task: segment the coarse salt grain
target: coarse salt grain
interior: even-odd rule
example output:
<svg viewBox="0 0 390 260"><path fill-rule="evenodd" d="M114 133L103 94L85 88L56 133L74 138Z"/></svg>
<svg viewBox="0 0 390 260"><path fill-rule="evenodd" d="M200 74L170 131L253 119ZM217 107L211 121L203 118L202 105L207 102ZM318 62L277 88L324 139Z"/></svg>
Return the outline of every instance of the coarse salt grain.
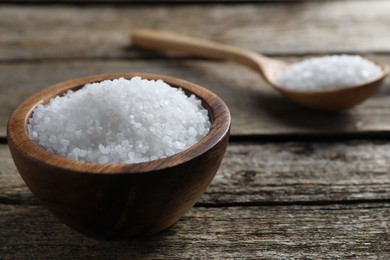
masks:
<svg viewBox="0 0 390 260"><path fill-rule="evenodd" d="M43 148L55 154L75 160L105 164L110 163L135 163L158 159L173 155L192 146L207 134L211 126L207 111L202 105L200 100L193 95L187 96L182 89L174 88L160 80L155 81L134 77L129 80L122 78L87 84L78 91L69 91L62 97L57 96L46 105L40 104L35 108L27 126L30 139Z"/></svg>
<svg viewBox="0 0 390 260"><path fill-rule="evenodd" d="M295 63L288 67L284 70L277 74L276 80L281 87L291 90L304 91L317 91L347 87L365 83L375 79L381 76L381 69L372 62L358 55L332 55L306 59L301 62Z"/></svg>

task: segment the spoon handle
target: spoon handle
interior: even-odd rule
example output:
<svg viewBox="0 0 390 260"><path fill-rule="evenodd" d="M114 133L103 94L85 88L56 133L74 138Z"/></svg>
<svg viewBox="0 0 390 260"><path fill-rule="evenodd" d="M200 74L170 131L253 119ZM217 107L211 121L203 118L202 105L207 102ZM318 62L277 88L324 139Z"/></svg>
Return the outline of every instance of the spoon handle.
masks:
<svg viewBox="0 0 390 260"><path fill-rule="evenodd" d="M185 36L169 32L159 31L148 29L138 29L133 32L132 37L132 45L152 50L167 51L175 51L192 55L199 57L230 60L234 61L249 67L255 70L260 71L259 63L267 62L268 58L248 50L232 46Z"/></svg>

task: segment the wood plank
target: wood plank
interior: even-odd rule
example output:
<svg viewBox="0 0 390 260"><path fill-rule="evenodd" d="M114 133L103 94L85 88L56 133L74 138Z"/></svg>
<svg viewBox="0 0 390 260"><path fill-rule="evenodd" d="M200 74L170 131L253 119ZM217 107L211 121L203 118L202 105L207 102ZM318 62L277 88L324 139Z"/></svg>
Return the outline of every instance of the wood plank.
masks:
<svg viewBox="0 0 390 260"><path fill-rule="evenodd" d="M17 170L13 162L7 146L8 145L0 145L0 204L19 204L21 203L33 205L34 204L38 205L40 204L36 198L32 195L30 191L24 183Z"/></svg>
<svg viewBox="0 0 390 260"><path fill-rule="evenodd" d="M158 60L79 60L5 63L0 63L0 137L4 138L6 134L6 122L11 112L27 97L37 91L52 84L77 77L101 73L135 71L170 75L188 80L206 87L218 94L228 105L232 115L232 136L278 136L282 135L294 137L301 135L371 135L388 134L390 130L390 79L387 80L376 96L365 103L349 111L342 113L321 113L296 106L271 89L256 73L239 65L227 62L192 60L178 60L174 59ZM390 64L390 55L368 55L369 58ZM295 57L284 56L280 59L293 62L305 57Z"/></svg>
<svg viewBox="0 0 390 260"><path fill-rule="evenodd" d="M388 259L390 255L389 247L390 243L389 231L390 215L390 204L383 204L334 205L330 206L289 206L267 207L194 208L172 228L156 236L140 240L120 241L104 241L87 238L71 230L63 225L50 214L39 206L28 206L0 205L0 255L6 259L35 258L88 258L93 257L123 259L184 259L191 258L218 259L301 258L353 258L364 259L371 258Z"/></svg>
<svg viewBox="0 0 390 260"><path fill-rule="evenodd" d="M0 60L38 59L44 58L97 57L137 57L143 53L130 48L129 39L133 28L146 27L172 31L243 47L265 54L349 52L388 52L390 48L390 35L388 31L390 2L378 0L371 1L314 1L237 5L193 5L99 6L31 6L1 5L0 12Z"/></svg>
<svg viewBox="0 0 390 260"><path fill-rule="evenodd" d="M297 203L312 203L316 204L373 200L386 200L390 198L390 171L389 156L390 146L384 142L348 142L344 143L276 143L254 144L231 144L217 175L200 202L209 205L228 204L250 204Z"/></svg>
<svg viewBox="0 0 390 260"><path fill-rule="evenodd" d="M348 203L363 201L375 201L388 200L390 196L390 144L383 142L355 142L344 143L277 143L255 144L230 144L219 171L198 205L216 206L231 205L258 205L298 203L307 204ZM0 145L0 203L15 204L39 204L24 184L13 163L6 145Z"/></svg>

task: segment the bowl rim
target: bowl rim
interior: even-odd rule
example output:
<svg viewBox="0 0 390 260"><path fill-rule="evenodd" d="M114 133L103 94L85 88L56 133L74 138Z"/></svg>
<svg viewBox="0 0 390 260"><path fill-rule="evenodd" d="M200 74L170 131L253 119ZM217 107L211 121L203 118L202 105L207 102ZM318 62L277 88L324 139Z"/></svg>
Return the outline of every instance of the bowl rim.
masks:
<svg viewBox="0 0 390 260"><path fill-rule="evenodd" d="M49 165L56 168L60 168L80 173L101 174L138 174L161 170L182 164L191 160L205 153L217 144L230 133L231 117L227 106L222 99L212 92L196 84L174 77L156 74L130 72L132 73L114 73L100 74L77 78L61 82L47 87L32 95L22 102L14 111L9 118L7 126L7 134L8 144L18 151L22 155L38 163ZM119 78L123 77L129 79L136 76L150 80L162 80L173 87L182 88L185 92L194 94L201 100L203 105L206 104L212 117L212 123L209 133L196 143L187 149L171 156L151 161L137 163L117 164L104 164L76 161L49 152L32 141L29 137L27 131L27 126L28 120L36 106L43 103L47 103L50 99L63 94L70 89L78 89L88 83L97 82Z"/></svg>

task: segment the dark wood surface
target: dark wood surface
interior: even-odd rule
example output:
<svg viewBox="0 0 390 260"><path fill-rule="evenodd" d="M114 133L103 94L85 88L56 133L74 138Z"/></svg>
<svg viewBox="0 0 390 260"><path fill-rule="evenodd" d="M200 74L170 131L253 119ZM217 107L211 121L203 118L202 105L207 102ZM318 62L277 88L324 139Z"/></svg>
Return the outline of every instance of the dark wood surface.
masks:
<svg viewBox="0 0 390 260"><path fill-rule="evenodd" d="M131 46L130 35L135 28L144 27L167 30L239 46L291 62L314 55L333 53L357 53L390 65L390 1L294 1L235 4L195 4L166 3L133 5L99 4L37 4L0 4L0 258L10 259L31 258L145 258L170 259L185 258L206 259L243 258L253 259L272 258L327 258L390 259L390 144L390 82L389 78L375 96L363 104L349 111L333 114L310 111L291 104L274 91L254 72L233 63L199 59L175 55L164 55L135 49ZM26 187L15 167L8 150L5 129L7 118L14 108L28 96L45 87L64 80L99 73L128 71L156 73L182 78L201 85L217 93L228 105L232 115L232 134L226 155L216 176L204 195L191 211L172 228L156 236L141 240L121 241L105 241L88 238L66 227L48 212Z"/></svg>
<svg viewBox="0 0 390 260"><path fill-rule="evenodd" d="M390 212L388 167L386 163L390 148L388 144L381 142L353 141L345 144L299 143L232 144L228 149L225 159L215 179L200 202L172 228L158 235L143 240L110 242L96 240L85 237L69 229L50 214L31 193L23 183L13 164L6 145L0 146L2 171L0 172L2 193L0 199L0 252L9 257L77 257L98 256L102 257L175 258L206 257L215 258L228 257L250 258L267 257L281 258L304 257L378 257L384 259L389 256L389 233L388 228Z"/></svg>
<svg viewBox="0 0 390 260"><path fill-rule="evenodd" d="M304 206L298 205L283 206L219 207L211 208L195 207L172 228L156 236L141 240L119 241L105 241L90 239L67 228L40 206L22 205L0 205L0 212L2 228L0 232L1 251L10 259L21 258L75 258L79 259L91 257L114 259L190 259L261 259L322 258L389 259L389 243L388 224L390 209L388 202L363 204L343 205Z"/></svg>

